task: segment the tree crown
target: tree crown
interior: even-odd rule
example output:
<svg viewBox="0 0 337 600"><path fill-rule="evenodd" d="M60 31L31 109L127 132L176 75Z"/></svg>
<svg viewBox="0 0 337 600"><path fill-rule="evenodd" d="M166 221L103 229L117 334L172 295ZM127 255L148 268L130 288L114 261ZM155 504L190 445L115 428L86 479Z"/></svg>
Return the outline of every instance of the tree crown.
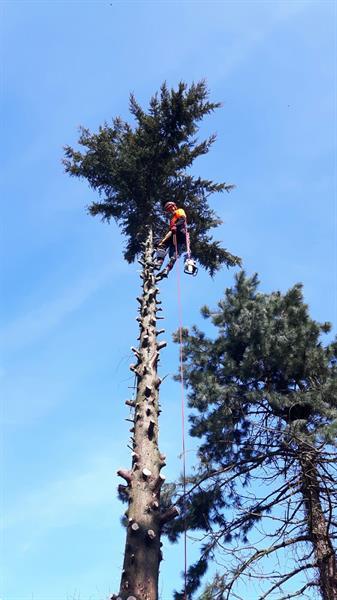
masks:
<svg viewBox="0 0 337 600"><path fill-rule="evenodd" d="M226 290L225 298L218 303L218 310L212 312L207 306L201 310L205 318L210 318L220 333L215 340L208 338L196 327L185 339L186 380L191 387L190 403L201 415L192 417L192 436L211 436L209 418L221 424L228 423L228 432L235 437L235 422L240 422L242 435L245 428L244 413L254 404L264 406L275 416L282 418L289 431L301 428L301 424L306 425L301 434L309 435L316 440L321 436L330 437L333 442L337 413L336 395L337 377L337 341L323 347L320 337L331 330L330 323L320 323L310 318L308 306L304 303L301 284L296 284L284 295L279 292L264 294L257 291L259 282L256 275L248 279L243 271L236 276L236 285Z"/></svg>
<svg viewBox="0 0 337 600"><path fill-rule="evenodd" d="M208 197L217 192L229 191L235 186L224 183L218 183L191 175L190 168L196 158L207 153L215 140L215 134L200 142L196 137L201 119L221 105L208 100L209 94L205 81L189 86L181 82L176 90L169 90L165 83L160 87L160 92L151 98L148 111L143 110L132 93L130 97L130 111L136 121L134 127L117 117L109 124L101 126L97 134L93 134L87 129L81 128L79 143L86 151L81 152L66 145L64 162L66 170L70 175L87 179L91 188L98 191L100 198L89 206L89 212L93 215L101 215L103 219L108 221L112 218L118 223L126 237L125 259L131 263L139 253L149 226L162 230L167 227L163 207L167 201L172 200L185 209L188 216L193 255L212 274L224 264L231 266L240 264L240 259L221 247L219 242L213 240L208 231L222 222L208 204Z"/></svg>

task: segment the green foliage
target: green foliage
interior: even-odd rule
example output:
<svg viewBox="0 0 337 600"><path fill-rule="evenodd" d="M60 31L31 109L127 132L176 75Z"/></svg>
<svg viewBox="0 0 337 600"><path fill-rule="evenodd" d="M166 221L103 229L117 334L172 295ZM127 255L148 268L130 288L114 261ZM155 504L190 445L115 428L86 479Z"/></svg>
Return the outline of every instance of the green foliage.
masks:
<svg viewBox="0 0 337 600"><path fill-rule="evenodd" d="M313 321L303 299L302 286L297 284L286 293L263 294L258 292L258 277L247 278L243 271L236 276L235 286L226 290L215 311L203 306L202 315L217 327L217 335L213 340L196 327L183 333L183 351L185 382L189 389L191 435L200 439L198 469L189 479L188 502L182 519L171 524L170 539L176 539L187 521L189 529L204 531L200 560L193 567L193 576L188 583L196 590L204 570L204 562L219 547L230 556L231 568L206 589L203 598L227 598L237 578L250 569L253 564L277 550L277 540L282 539L285 546L298 545L298 555L305 554L302 545L307 530L309 515L303 508L301 469L301 454L304 447L314 452L316 473L320 488L322 509L327 519L331 519L331 536L337 521L331 516L337 505L337 491L334 486L337 452L330 446L336 446L337 416L337 342L323 346L321 336L331 331L331 324ZM245 549L251 531L259 524L260 535L266 522L268 549L258 547L250 553Z"/></svg>
<svg viewBox="0 0 337 600"><path fill-rule="evenodd" d="M187 576L186 595L185 591L180 593L175 591L174 596L174 600L185 600L187 595L188 599L194 591L199 587L201 579L207 570L208 565L207 563L207 559L200 559L196 565L193 565L188 569Z"/></svg>
<svg viewBox="0 0 337 600"><path fill-rule="evenodd" d="M83 153L66 145L64 165L70 175L86 179L91 187L99 192L100 200L92 203L89 208L91 215L100 215L105 220L115 219L126 238L125 260L132 262L141 250L141 243L145 240L148 227L156 226L159 236L168 226L162 209L167 200L172 200L187 211L192 248L195 258L212 274L224 264L228 266L240 265L240 259L221 247L219 242L214 241L208 232L222 222L208 204L208 197L215 193L231 190L235 186L224 183L217 183L191 175L190 169L195 159L207 153L215 140L214 134L200 143L196 137L199 122L221 105L208 100L209 92L204 81L188 86L181 82L176 90L169 90L164 82L159 93L153 96L147 112L142 109L132 94L130 98L130 110L135 122L134 128L118 117L100 127L97 134L92 134L88 129L82 128L79 143L84 149Z"/></svg>
<svg viewBox="0 0 337 600"><path fill-rule="evenodd" d="M258 406L262 404L274 415L282 418L290 433L293 422L305 419L308 437L318 443L325 438L326 426L331 425L337 414L337 346L334 342L323 348L320 339L321 334L330 331L331 325L327 323L320 324L310 318L307 305L303 301L302 286L297 284L284 295L279 293L263 294L257 292L258 282L257 277L246 278L242 271L237 275L235 288L226 290L225 299L219 302L216 313L204 308L203 312L204 318L210 318L219 331L219 336L214 340L208 339L196 328L185 340L185 355L186 381L191 386L190 405L202 414L192 417L192 435L199 437L206 436L207 441L214 440L225 427L232 440L235 435L236 424L240 422L238 440L240 444L249 425L245 416L253 403ZM213 410L205 415L205 407ZM231 443L228 451L234 452ZM221 449L219 460L224 456ZM210 419L214 422L210 428ZM235 454L237 460L241 454Z"/></svg>

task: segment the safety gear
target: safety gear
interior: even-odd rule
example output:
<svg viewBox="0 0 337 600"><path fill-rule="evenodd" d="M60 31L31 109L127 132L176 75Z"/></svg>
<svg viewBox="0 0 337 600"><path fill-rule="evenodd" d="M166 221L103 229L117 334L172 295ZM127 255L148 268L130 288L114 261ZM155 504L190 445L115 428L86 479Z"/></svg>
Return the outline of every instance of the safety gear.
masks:
<svg viewBox="0 0 337 600"><path fill-rule="evenodd" d="M176 207L176 206L175 202L169 201L164 205L164 210L167 211L172 207Z"/></svg>
<svg viewBox="0 0 337 600"><path fill-rule="evenodd" d="M196 276L198 272L198 269L196 265L194 260L191 258L187 258L184 265L184 273L194 276Z"/></svg>
<svg viewBox="0 0 337 600"><path fill-rule="evenodd" d="M174 212L172 217L170 221L170 230L173 231L173 229L178 227L178 229L183 230L185 231L186 223L186 214L184 210L180 208L181 209L177 208Z"/></svg>

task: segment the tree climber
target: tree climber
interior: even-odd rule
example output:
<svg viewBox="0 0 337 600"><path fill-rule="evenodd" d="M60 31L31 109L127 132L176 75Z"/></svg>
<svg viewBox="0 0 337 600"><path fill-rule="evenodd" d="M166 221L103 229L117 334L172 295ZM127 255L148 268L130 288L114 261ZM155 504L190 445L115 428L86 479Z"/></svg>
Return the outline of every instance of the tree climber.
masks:
<svg viewBox="0 0 337 600"><path fill-rule="evenodd" d="M165 257L168 253L170 259L166 267L158 273L157 280L167 277L169 272L171 271L178 257L182 251L186 250L186 213L182 208L178 208L174 202L170 201L164 205L164 211L171 215L169 230L157 245L156 268L160 269L164 261Z"/></svg>

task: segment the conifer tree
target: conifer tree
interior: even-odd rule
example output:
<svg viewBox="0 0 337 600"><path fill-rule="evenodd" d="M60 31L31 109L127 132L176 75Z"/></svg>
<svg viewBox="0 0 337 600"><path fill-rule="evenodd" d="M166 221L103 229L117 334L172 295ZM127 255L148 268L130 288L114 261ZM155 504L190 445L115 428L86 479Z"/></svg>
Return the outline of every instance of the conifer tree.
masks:
<svg viewBox="0 0 337 600"><path fill-rule="evenodd" d="M164 330L157 327L161 305L154 267L154 234L161 236L167 225L162 206L169 200L184 208L188 216L190 238L194 257L211 275L223 265L230 266L240 264L240 259L223 248L212 237L211 230L222 222L208 204L208 197L217 192L229 191L234 186L224 183L217 183L192 175L190 169L195 159L207 153L215 140L214 134L201 142L196 138L199 121L220 106L208 100L209 95L205 81L189 86L181 82L175 91L162 84L159 94L153 96L147 111L143 110L132 94L130 98L130 110L134 121L131 125L118 117L100 127L97 134L83 128L79 137L80 150L67 146L65 150L65 168L70 175L85 179L98 196L89 207L90 215L100 215L106 221L114 220L120 227L126 243L124 257L129 264L137 258L141 265L142 292L137 299L139 303L139 345L132 348L137 361L129 367L136 374L136 401L126 401L134 410L132 429L132 465L130 469L119 469L118 473L126 483L119 486L120 496L128 502L127 518L127 533L123 569L119 594L113 597L123 600L157 600L159 563L161 558L160 537L163 526L178 513L175 506L163 506L159 492L165 478L160 471L166 462L158 447L159 390L161 382L157 372L160 351L167 343L156 339Z"/></svg>
<svg viewBox="0 0 337 600"><path fill-rule="evenodd" d="M207 562L214 557L223 562L223 568L199 598L207 600L247 597L239 595L237 584L259 580L262 588L260 599L273 598L307 597L307 593L317 588L324 600L337 600L336 538L337 534L337 456L336 452L337 412L337 341L322 346L321 335L330 331L330 323L319 323L311 319L299 283L285 293L264 294L259 292L257 276L248 279L242 271L236 278L235 287L228 289L215 312L204 306L202 313L218 328L215 339L208 337L196 327L190 332L184 331L185 380L189 388L191 435L200 439L198 468L190 478L185 515L170 525L169 536L174 541L187 522L188 530L201 530L203 542L200 558L189 570L188 594L192 596L207 569ZM290 550L293 557L292 568L285 558ZM269 569L274 558L275 569ZM184 595L176 593L177 600Z"/></svg>

